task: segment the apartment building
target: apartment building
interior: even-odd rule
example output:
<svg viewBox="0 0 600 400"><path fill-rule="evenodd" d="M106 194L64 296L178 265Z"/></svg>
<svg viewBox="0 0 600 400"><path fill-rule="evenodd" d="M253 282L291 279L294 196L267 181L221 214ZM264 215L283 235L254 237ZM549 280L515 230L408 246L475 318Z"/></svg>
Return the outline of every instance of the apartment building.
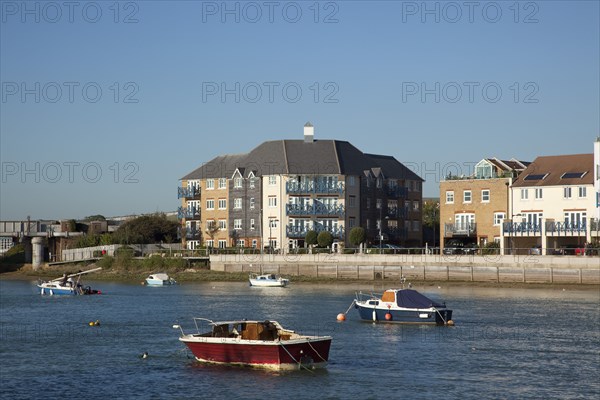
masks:
<svg viewBox="0 0 600 400"><path fill-rule="evenodd" d="M485 158L476 164L473 175L468 177L450 176L440 182L440 247L445 247L451 241L459 241L464 246L477 245L482 247L491 242L501 242L502 226L509 209L509 192L512 181L524 171L530 163L514 159L508 160L502 160L495 158Z"/></svg>
<svg viewBox="0 0 600 400"><path fill-rule="evenodd" d="M594 154L547 156L538 157L514 182L511 187L511 217L503 225L503 234L502 246L508 253L523 254L563 254L575 248L583 248L586 243L598 241L600 234L600 207L598 183L598 171L600 163L600 138L594 142Z"/></svg>
<svg viewBox="0 0 600 400"><path fill-rule="evenodd" d="M309 230L330 232L338 243L350 245L347 233L354 226L365 226L370 242L377 242L380 237L387 242L405 245L421 245L421 223L422 179L391 156L365 154L348 142L335 140L315 140L313 126L307 122L302 140L277 140L264 142L246 154L219 156L182 178L179 192L183 194L180 214L183 232L201 226L201 237L191 239L182 234L182 240L188 249L202 244L221 247L236 246L254 247L269 246L275 249L303 247L306 234ZM200 207L199 215L189 212L190 207ZM191 184L200 188L199 193L189 190Z"/></svg>

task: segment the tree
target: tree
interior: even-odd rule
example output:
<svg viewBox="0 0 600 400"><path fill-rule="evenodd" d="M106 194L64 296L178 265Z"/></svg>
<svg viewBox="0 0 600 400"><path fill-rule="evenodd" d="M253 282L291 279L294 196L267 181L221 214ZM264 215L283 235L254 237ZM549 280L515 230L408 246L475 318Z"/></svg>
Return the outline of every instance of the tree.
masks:
<svg viewBox="0 0 600 400"><path fill-rule="evenodd" d="M118 228L114 235L114 242L122 244L141 244L150 243L169 242L177 236L177 229L179 225L177 222L168 220L164 214L157 213L157 214L141 216L127 221Z"/></svg>
<svg viewBox="0 0 600 400"><path fill-rule="evenodd" d="M317 232L313 230L309 230L306 234L305 239L305 243L308 245L316 245L318 242L318 237Z"/></svg>
<svg viewBox="0 0 600 400"><path fill-rule="evenodd" d="M323 248L327 248L330 247L333 242L333 237L331 233L327 231L323 231L318 234L317 241L319 245L319 247Z"/></svg>
<svg viewBox="0 0 600 400"><path fill-rule="evenodd" d="M212 221L212 223L209 223L206 231L207 235L208 235L213 243L213 247L214 245L214 239L220 229L218 225L214 222L216 221Z"/></svg>
<svg viewBox="0 0 600 400"><path fill-rule="evenodd" d="M434 246L437 242L436 231L440 224L440 206L439 201L429 200L424 202L422 216L423 214L423 225L433 230Z"/></svg>
<svg viewBox="0 0 600 400"><path fill-rule="evenodd" d="M99 215L93 215L85 217L84 220L85 222L98 221L105 221L106 219L103 215Z"/></svg>
<svg viewBox="0 0 600 400"><path fill-rule="evenodd" d="M364 229L365 228L360 227L356 226L358 227L353 227L350 232L349 237L350 243L355 246L358 246L366 240L366 233Z"/></svg>

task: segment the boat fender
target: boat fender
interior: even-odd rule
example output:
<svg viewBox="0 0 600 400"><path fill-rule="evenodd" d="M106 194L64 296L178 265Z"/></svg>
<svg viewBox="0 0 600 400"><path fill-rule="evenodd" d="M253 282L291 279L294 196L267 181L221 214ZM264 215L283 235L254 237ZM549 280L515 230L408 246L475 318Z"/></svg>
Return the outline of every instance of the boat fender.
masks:
<svg viewBox="0 0 600 400"><path fill-rule="evenodd" d="M372 313L372 319L373 321L377 321L377 315L375 309L374 309Z"/></svg>
<svg viewBox="0 0 600 400"><path fill-rule="evenodd" d="M393 318L392 314L388 312L388 313L385 314L385 319L389 321L391 321Z"/></svg>

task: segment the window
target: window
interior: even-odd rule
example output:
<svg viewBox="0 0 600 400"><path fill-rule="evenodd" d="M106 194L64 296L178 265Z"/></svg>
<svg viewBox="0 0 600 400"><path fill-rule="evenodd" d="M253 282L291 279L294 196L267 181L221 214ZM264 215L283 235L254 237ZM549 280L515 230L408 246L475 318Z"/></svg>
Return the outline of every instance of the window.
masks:
<svg viewBox="0 0 600 400"><path fill-rule="evenodd" d="M481 195L482 196L481 199L482 202L489 202L490 200L490 190L482 190Z"/></svg>
<svg viewBox="0 0 600 400"><path fill-rule="evenodd" d="M214 241L212 240L206 240L205 242L205 246L208 247L214 247Z"/></svg>
<svg viewBox="0 0 600 400"><path fill-rule="evenodd" d="M521 200L528 200L528 189L522 189L520 190Z"/></svg>
<svg viewBox="0 0 600 400"><path fill-rule="evenodd" d="M278 220L276 219L271 218L270 220L269 218L269 227L272 228L277 228L278 222Z"/></svg>
<svg viewBox="0 0 600 400"><path fill-rule="evenodd" d="M414 232L416 232L420 231L420 221L412 221L412 227Z"/></svg>
<svg viewBox="0 0 600 400"><path fill-rule="evenodd" d="M498 212L494 213L494 220L493 224L494 226L498 226L501 225L504 219L506 214L503 212Z"/></svg>
<svg viewBox="0 0 600 400"><path fill-rule="evenodd" d="M250 219L250 229L253 230L255 229L255 221L254 219Z"/></svg>
<svg viewBox="0 0 600 400"><path fill-rule="evenodd" d="M367 177L366 180L366 187L369 188L370 186L370 177Z"/></svg>
<svg viewBox="0 0 600 400"><path fill-rule="evenodd" d="M268 199L268 206L271 207L277 207L277 197L275 196L269 196Z"/></svg>
<svg viewBox="0 0 600 400"><path fill-rule="evenodd" d="M242 207L242 198L235 198L234 201L234 209L241 209Z"/></svg>
<svg viewBox="0 0 600 400"><path fill-rule="evenodd" d="M218 202L218 208L221 210L223 210L227 208L227 200L225 199L219 199Z"/></svg>
<svg viewBox="0 0 600 400"><path fill-rule="evenodd" d="M222 230L226 230L227 228L227 220L220 220L218 221L219 223L219 229Z"/></svg>
<svg viewBox="0 0 600 400"><path fill-rule="evenodd" d="M587 212L564 212L564 223L570 228L574 228L585 229L587 220Z"/></svg>
<svg viewBox="0 0 600 400"><path fill-rule="evenodd" d="M381 209L382 207L382 200L378 198L377 200L376 198L376 209Z"/></svg>
<svg viewBox="0 0 600 400"><path fill-rule="evenodd" d="M245 240L243 239L238 239L237 242L237 246L240 247L245 247Z"/></svg>
<svg viewBox="0 0 600 400"><path fill-rule="evenodd" d="M186 244L186 248L189 250L193 250L200 246L199 241L195 240L191 240L193 241L187 241Z"/></svg>
<svg viewBox="0 0 600 400"><path fill-rule="evenodd" d="M371 200L372 199L368 198L366 200L366 208L369 209L370 209L371 205Z"/></svg>
<svg viewBox="0 0 600 400"><path fill-rule="evenodd" d="M251 179L250 177L249 183L249 187L252 189L256 188L255 187L255 182L256 178L252 177Z"/></svg>
<svg viewBox="0 0 600 400"><path fill-rule="evenodd" d="M243 184L243 179L238 177L234 179L234 188L242 188Z"/></svg>
<svg viewBox="0 0 600 400"><path fill-rule="evenodd" d="M219 178L218 183L218 188L221 189L225 189L227 186L227 179L225 178Z"/></svg>
<svg viewBox="0 0 600 400"><path fill-rule="evenodd" d="M277 177L273 175L269 176L268 180L268 184L272 186L277 184Z"/></svg>
<svg viewBox="0 0 600 400"><path fill-rule="evenodd" d="M349 176L348 179L348 185L350 186L354 186L355 184L355 177L353 176Z"/></svg>
<svg viewBox="0 0 600 400"><path fill-rule="evenodd" d="M227 246L227 240L219 240L218 243L218 247L221 249L225 249Z"/></svg>
<svg viewBox="0 0 600 400"><path fill-rule="evenodd" d="M535 188L535 199L542 199L543 197L543 189L541 188Z"/></svg>
<svg viewBox="0 0 600 400"><path fill-rule="evenodd" d="M378 179L377 177L376 186L378 188L382 188L383 180L380 176Z"/></svg>
<svg viewBox="0 0 600 400"><path fill-rule="evenodd" d="M586 187L579 187L578 190L578 197L581 198L585 198L586 196Z"/></svg>
<svg viewBox="0 0 600 400"><path fill-rule="evenodd" d="M565 199L569 199L573 196L572 195L571 187L565 187L563 190L563 196Z"/></svg>
<svg viewBox="0 0 600 400"><path fill-rule="evenodd" d="M366 229L370 229L370 219L366 219Z"/></svg>
<svg viewBox="0 0 600 400"><path fill-rule="evenodd" d="M210 199L206 200L206 209L209 210L214 210L214 208L215 204L214 199Z"/></svg>
<svg viewBox="0 0 600 400"><path fill-rule="evenodd" d="M250 209L254 209L255 207L255 198L253 197L251 198L250 199Z"/></svg>
<svg viewBox="0 0 600 400"><path fill-rule="evenodd" d="M256 248L257 246L257 239L253 239L252 242L252 248Z"/></svg>
<svg viewBox="0 0 600 400"><path fill-rule="evenodd" d="M354 195L350 195L352 196L349 196L349 207L355 207L356 205L356 197Z"/></svg>
<svg viewBox="0 0 600 400"><path fill-rule="evenodd" d="M234 230L238 230L242 229L242 219L234 219Z"/></svg>
<svg viewBox="0 0 600 400"><path fill-rule="evenodd" d="M349 227L351 228L356 226L356 221L355 217L350 217L349 220Z"/></svg>
<svg viewBox="0 0 600 400"><path fill-rule="evenodd" d="M470 190L467 190L463 191L463 202L466 203L471 203L472 199L472 193Z"/></svg>
<svg viewBox="0 0 600 400"><path fill-rule="evenodd" d="M209 190L213 190L214 188L214 179L207 179L206 182L206 189Z"/></svg>
<svg viewBox="0 0 600 400"><path fill-rule="evenodd" d="M454 192L452 191L446 191L446 204L453 204L454 202Z"/></svg>
<svg viewBox="0 0 600 400"><path fill-rule="evenodd" d="M207 221L206 222L207 230L209 230L209 231L214 229L215 227L215 221L213 220L209 220Z"/></svg>
<svg viewBox="0 0 600 400"><path fill-rule="evenodd" d="M413 201L413 211L419 211L420 206L420 202L418 201Z"/></svg>

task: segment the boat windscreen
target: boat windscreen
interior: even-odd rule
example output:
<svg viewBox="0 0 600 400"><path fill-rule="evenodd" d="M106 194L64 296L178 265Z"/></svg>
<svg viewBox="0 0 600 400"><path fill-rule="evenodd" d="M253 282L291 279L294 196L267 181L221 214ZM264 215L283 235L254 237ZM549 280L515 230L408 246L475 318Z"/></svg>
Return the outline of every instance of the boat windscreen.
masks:
<svg viewBox="0 0 600 400"><path fill-rule="evenodd" d="M397 304L399 307L410 308L420 308L439 307L443 307L443 305L435 302L418 292L414 290L408 289L404 289L397 292Z"/></svg>

